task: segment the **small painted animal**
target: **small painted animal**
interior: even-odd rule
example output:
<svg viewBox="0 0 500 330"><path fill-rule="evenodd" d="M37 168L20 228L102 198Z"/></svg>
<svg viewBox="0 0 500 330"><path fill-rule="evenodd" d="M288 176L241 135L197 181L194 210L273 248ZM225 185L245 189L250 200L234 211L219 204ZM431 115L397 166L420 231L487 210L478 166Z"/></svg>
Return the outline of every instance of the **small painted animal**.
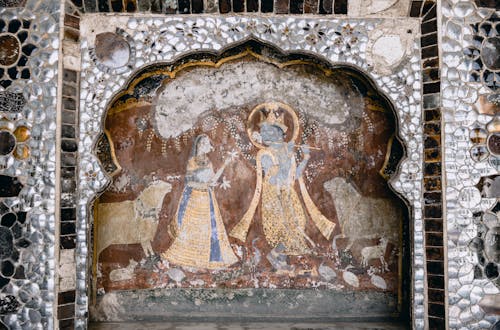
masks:
<svg viewBox="0 0 500 330"><path fill-rule="evenodd" d="M127 267L123 268L115 269L111 271L109 277L111 281L120 281L129 280L133 278L133 273L135 268L138 264L138 262L132 259L129 260L129 264Z"/></svg>
<svg viewBox="0 0 500 330"><path fill-rule="evenodd" d="M364 247L361 251L362 259L361 265L364 267L368 266L368 263L373 259L380 259L382 263L383 267L385 267L386 263L384 257L385 253L388 243L388 239L384 237L382 237L379 244L375 246Z"/></svg>
<svg viewBox="0 0 500 330"><path fill-rule="evenodd" d="M146 257L154 255L151 243L157 230L159 217L158 216L162 206L164 197L171 189L171 184L159 180L152 183L144 189L136 199L132 201L126 201L115 203L103 203L98 205L97 216L96 255L98 260L100 253L109 246L115 244L141 244Z"/></svg>

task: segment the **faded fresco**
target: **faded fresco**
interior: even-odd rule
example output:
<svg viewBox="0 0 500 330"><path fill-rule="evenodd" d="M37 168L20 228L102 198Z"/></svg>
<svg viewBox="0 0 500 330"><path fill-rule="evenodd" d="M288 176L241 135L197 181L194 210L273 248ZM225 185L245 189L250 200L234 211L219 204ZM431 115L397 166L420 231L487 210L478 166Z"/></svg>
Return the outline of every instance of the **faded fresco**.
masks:
<svg viewBox="0 0 500 330"><path fill-rule="evenodd" d="M137 78L109 109L105 123L106 133L99 143L98 156L113 177L112 183L100 197L94 206L94 278L98 294L120 290L155 288L274 288L388 291L397 294L401 284L401 238L405 206L389 188L387 181L394 172L404 151L393 135L396 131L394 115L384 99L353 70L326 68L312 61L297 60L286 62L247 52L241 55L200 64L159 67ZM143 89L143 94L136 92L154 76L158 88Z"/></svg>

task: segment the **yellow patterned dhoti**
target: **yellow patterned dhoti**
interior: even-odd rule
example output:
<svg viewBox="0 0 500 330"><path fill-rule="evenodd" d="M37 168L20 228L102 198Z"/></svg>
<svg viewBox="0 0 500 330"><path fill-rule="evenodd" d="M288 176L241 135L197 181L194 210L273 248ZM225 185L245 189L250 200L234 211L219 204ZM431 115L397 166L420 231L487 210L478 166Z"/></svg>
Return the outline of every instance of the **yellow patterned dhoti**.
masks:
<svg viewBox="0 0 500 330"><path fill-rule="evenodd" d="M292 255L299 255L311 252L308 247L307 242L314 247L314 242L305 234L306 210L312 221L326 239L330 239L334 229L335 224L327 219L316 206L309 195L303 179L299 176L298 181L304 204L303 206L297 193L294 188L294 179L284 185L273 185L270 181L271 177L276 174L277 166L272 167L263 179L262 174L262 157L268 154L273 160L273 164L277 163L272 153L268 150L260 150L256 157L257 179L254 195L247 211L239 222L231 230L231 236L244 242L248 233L249 228L259 202L262 197L262 223L266 239L273 248L282 243L285 247L285 254ZM294 178L296 169L294 163L290 166L293 171L291 178Z"/></svg>
<svg viewBox="0 0 500 330"><path fill-rule="evenodd" d="M305 231L306 219L306 214L301 202L295 190L291 187L285 186L279 187L270 183L267 177L263 179L262 192L262 220L263 228L266 239L271 246L275 247L281 242L285 248L284 254L291 255L299 255L308 253L309 249L307 244Z"/></svg>
<svg viewBox="0 0 500 330"><path fill-rule="evenodd" d="M173 264L195 268L214 269L225 268L238 261L229 243L228 239L216 200L209 189L203 190L187 187L183 193L183 200L181 200L176 216L174 220L180 222L177 235L174 241L167 251L162 254L162 257ZM215 248L217 253L213 253Z"/></svg>

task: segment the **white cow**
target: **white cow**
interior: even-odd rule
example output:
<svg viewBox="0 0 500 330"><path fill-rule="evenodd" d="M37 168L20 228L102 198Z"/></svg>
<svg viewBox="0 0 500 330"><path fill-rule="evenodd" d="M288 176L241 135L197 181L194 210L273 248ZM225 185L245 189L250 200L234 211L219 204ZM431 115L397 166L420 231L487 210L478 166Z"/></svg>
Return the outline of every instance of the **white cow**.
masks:
<svg viewBox="0 0 500 330"><path fill-rule="evenodd" d="M393 242L397 242L402 218L402 211L400 206L394 200L383 198L364 197L360 194L351 183L340 177L336 177L324 184L325 189L330 193L335 203L335 207L342 233L333 239L334 249L338 237L348 238L349 242L346 249L350 248L356 239L365 238L377 238L384 237Z"/></svg>
<svg viewBox="0 0 500 330"><path fill-rule="evenodd" d="M159 215L165 195L171 191L171 184L159 180L153 182L146 188L141 193L136 200L113 203L102 203L98 205L96 220L97 227L95 240L96 242L96 258L98 259L101 252L110 245L117 244L141 244L141 245L146 256L154 255L151 243L157 230L159 219Z"/></svg>

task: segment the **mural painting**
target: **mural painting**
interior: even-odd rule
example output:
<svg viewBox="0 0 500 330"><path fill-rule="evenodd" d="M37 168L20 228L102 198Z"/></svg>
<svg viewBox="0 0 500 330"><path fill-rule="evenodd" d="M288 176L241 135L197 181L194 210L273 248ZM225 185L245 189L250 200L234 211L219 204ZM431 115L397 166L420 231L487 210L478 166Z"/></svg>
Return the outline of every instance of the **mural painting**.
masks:
<svg viewBox="0 0 500 330"><path fill-rule="evenodd" d="M388 182L404 151L395 137L395 118L387 102L354 71L327 68L313 61L286 61L247 51L230 58L185 62L190 65L156 67L136 80L110 107L105 121L106 133L98 145L98 154L105 168L111 168L112 183L95 203L94 230L94 278L98 295L119 290L170 288L268 288L388 291L397 294L401 287L402 228L405 217L405 206L389 187ZM138 90L150 77L156 77L154 88Z"/></svg>

